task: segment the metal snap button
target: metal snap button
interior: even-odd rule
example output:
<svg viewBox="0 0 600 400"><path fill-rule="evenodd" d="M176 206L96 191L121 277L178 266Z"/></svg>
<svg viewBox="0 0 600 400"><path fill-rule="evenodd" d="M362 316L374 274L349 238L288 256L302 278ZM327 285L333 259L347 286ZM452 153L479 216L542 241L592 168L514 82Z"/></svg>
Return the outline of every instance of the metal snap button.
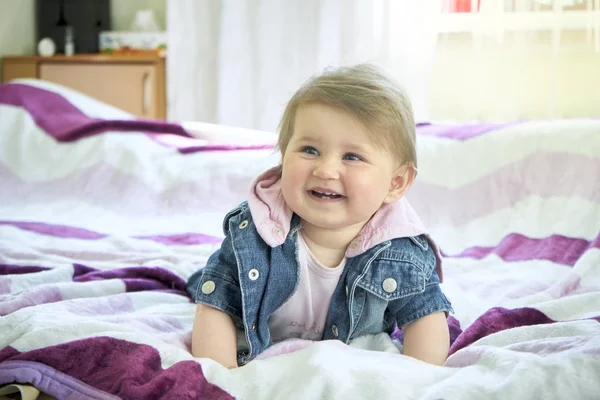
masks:
<svg viewBox="0 0 600 400"><path fill-rule="evenodd" d="M345 288L346 295L348 298L349 292L349 290L347 284Z"/></svg>
<svg viewBox="0 0 600 400"><path fill-rule="evenodd" d="M388 293L391 293L395 291L397 287L397 283L395 279L391 278L388 278L384 280L382 286L384 291Z"/></svg>
<svg viewBox="0 0 600 400"><path fill-rule="evenodd" d="M240 229L244 229L248 226L248 222L249 221L245 220L241 222L239 226Z"/></svg>
<svg viewBox="0 0 600 400"><path fill-rule="evenodd" d="M249 278L254 281L254 280L258 279L259 275L259 271L256 269L251 269L248 274Z"/></svg>
<svg viewBox="0 0 600 400"><path fill-rule="evenodd" d="M210 280L205 282L204 283L201 288L202 292L207 295L212 293L215 289L215 282Z"/></svg>
<svg viewBox="0 0 600 400"><path fill-rule="evenodd" d="M254 331L256 328L256 322L254 322L253 324L252 322L251 329L252 330Z"/></svg>
<svg viewBox="0 0 600 400"><path fill-rule="evenodd" d="M337 338L339 335L338 327L335 324L334 326L333 324L332 329L333 336Z"/></svg>

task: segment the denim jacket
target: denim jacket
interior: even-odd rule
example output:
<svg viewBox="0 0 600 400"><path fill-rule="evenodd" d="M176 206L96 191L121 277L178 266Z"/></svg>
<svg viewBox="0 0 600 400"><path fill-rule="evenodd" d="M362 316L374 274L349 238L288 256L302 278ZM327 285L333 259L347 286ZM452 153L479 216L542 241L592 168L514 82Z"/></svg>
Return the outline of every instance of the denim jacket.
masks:
<svg viewBox="0 0 600 400"><path fill-rule="evenodd" d="M402 327L432 313L452 311L451 304L440 289L441 267L439 255L432 240L427 236L406 200L402 200L395 208L378 211L362 231L371 233L360 235L348 247L346 264L332 297L322 339L337 339L347 343L360 335L390 332L397 326ZM244 202L227 214L223 223L224 239L219 250L210 256L205 267L194 273L188 280L187 289L196 303L209 305L230 315L235 322L239 332L238 349L238 365L244 365L268 348L272 343L268 323L269 317L291 297L298 287L300 272L298 257L297 236L302 222L297 215L273 204L281 201L281 196L271 196L271 204L256 203L257 194L253 192L248 202ZM405 231L414 235L391 235L397 237L386 237L381 222L382 218L387 223L404 222ZM261 182L266 182L271 194L278 192L277 178L273 178L274 171L270 170L257 179L252 188L261 188ZM261 209L256 204L264 206L271 218L262 218ZM408 221L397 221L399 215L406 219ZM375 239L365 241L365 236Z"/></svg>

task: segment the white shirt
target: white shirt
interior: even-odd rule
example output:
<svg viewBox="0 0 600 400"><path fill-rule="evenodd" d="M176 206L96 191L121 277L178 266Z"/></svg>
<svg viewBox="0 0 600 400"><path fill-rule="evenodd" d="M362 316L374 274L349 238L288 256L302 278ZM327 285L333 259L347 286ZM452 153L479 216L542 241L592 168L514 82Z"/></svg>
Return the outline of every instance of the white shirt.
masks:
<svg viewBox="0 0 600 400"><path fill-rule="evenodd" d="M332 297L346 262L345 257L336 268L326 267L317 260L311 252L300 231L298 237L298 253L300 272L300 279L297 291L270 317L268 322L273 343L290 338L298 338L312 340L321 340L323 336L323 331Z"/></svg>

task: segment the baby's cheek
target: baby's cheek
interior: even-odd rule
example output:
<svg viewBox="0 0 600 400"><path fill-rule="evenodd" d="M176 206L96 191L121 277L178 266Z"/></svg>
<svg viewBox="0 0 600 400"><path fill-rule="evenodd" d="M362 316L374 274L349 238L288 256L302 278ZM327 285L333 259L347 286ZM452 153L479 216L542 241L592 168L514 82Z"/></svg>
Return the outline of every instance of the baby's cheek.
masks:
<svg viewBox="0 0 600 400"><path fill-rule="evenodd" d="M293 164L289 165L284 165L282 171L281 183L282 187L286 187L288 189L298 184L299 175L298 170Z"/></svg>
<svg viewBox="0 0 600 400"><path fill-rule="evenodd" d="M288 179L289 180L282 180L281 184L281 188L282 194L285 200L287 201L289 197L293 197L293 189L295 185L294 185L292 180Z"/></svg>
<svg viewBox="0 0 600 400"><path fill-rule="evenodd" d="M371 192L377 192L381 191L382 183L382 178L374 174L366 174L363 176L358 177L353 181L354 190L359 191L363 191L367 190Z"/></svg>
<svg viewBox="0 0 600 400"><path fill-rule="evenodd" d="M365 206L369 206L378 207L385 197L389 192L389 183L384 182L381 177L369 176L368 179L362 179L355 181L351 190L352 195L356 198Z"/></svg>

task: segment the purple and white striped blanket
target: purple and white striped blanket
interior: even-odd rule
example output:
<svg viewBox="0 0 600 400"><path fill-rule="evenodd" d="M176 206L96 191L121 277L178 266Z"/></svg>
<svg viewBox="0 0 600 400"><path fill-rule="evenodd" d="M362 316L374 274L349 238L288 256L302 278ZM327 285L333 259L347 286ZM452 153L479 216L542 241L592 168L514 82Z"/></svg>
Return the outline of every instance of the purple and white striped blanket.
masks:
<svg viewBox="0 0 600 400"><path fill-rule="evenodd" d="M433 367L401 355L402 334L361 337L348 346L334 340L316 343L294 340L278 344L247 366L230 371L209 360L193 358L189 352L194 306L184 291L185 279L203 263L221 240L221 220L225 211L244 199L249 184L255 175L279 161L267 134L257 141L257 133L199 124L180 124L134 120L132 116L65 88L43 82L24 81L0 87L0 384L26 382L57 398L124 399L185 399L360 398L395 399L567 398L582 399L600 398L600 120L533 121L507 125L419 125L419 175L408 196L446 255L444 289L457 311L449 320L452 339L451 353L444 367Z"/></svg>

